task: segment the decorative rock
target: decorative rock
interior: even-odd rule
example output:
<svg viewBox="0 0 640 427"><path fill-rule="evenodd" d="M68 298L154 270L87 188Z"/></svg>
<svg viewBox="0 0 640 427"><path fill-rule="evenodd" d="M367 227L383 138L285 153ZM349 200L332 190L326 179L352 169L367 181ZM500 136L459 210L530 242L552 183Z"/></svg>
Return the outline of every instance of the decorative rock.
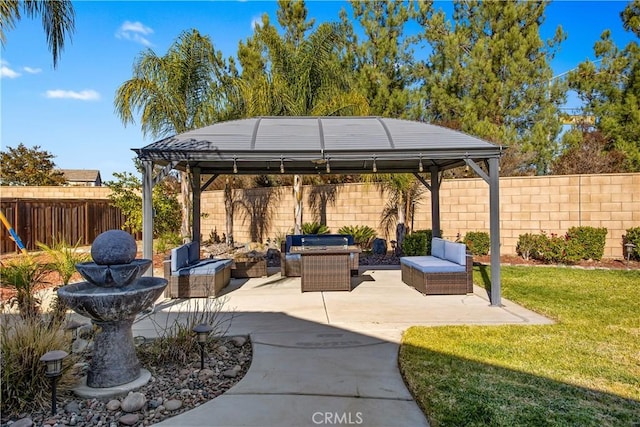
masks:
<svg viewBox="0 0 640 427"><path fill-rule="evenodd" d="M27 417L28 418L23 418L16 421L16 422L10 425L13 427L31 427L33 426L33 422L32 419Z"/></svg>
<svg viewBox="0 0 640 427"><path fill-rule="evenodd" d="M110 411L114 411L118 410L121 406L121 405L120 401L116 399L111 399L106 405L106 409Z"/></svg>
<svg viewBox="0 0 640 427"><path fill-rule="evenodd" d="M379 238L377 238L373 240L372 245L372 253L376 255L385 255L387 252L387 244L386 240Z"/></svg>
<svg viewBox="0 0 640 427"><path fill-rule="evenodd" d="M78 402L74 401L72 401L65 405L65 411L70 414L80 414L81 410Z"/></svg>
<svg viewBox="0 0 640 427"><path fill-rule="evenodd" d="M238 374L239 371L238 371L234 369L231 369L223 371L222 375L227 378L235 378Z"/></svg>
<svg viewBox="0 0 640 427"><path fill-rule="evenodd" d="M124 425L128 425L130 426L134 425L139 421L139 417L138 414L126 414L119 418L119 422Z"/></svg>
<svg viewBox="0 0 640 427"><path fill-rule="evenodd" d="M222 354L223 354L228 352L228 348L226 346L222 345L221 345L217 347L217 351Z"/></svg>
<svg viewBox="0 0 640 427"><path fill-rule="evenodd" d="M168 411L174 411L182 407L183 402L180 400L176 399L167 400L164 404L165 409Z"/></svg>
<svg viewBox="0 0 640 427"><path fill-rule="evenodd" d="M135 240L131 235L121 230L109 230L96 237L91 247L91 255L95 263L99 265L130 264L134 259L137 252L137 248Z"/></svg>
<svg viewBox="0 0 640 427"><path fill-rule="evenodd" d="M235 346L239 347L243 346L246 342L246 337L242 336L234 336L236 337L232 337L231 340Z"/></svg>
<svg viewBox="0 0 640 427"><path fill-rule="evenodd" d="M83 338L90 338L93 333L93 326L90 324L86 324L81 326L77 329L77 331L78 337Z"/></svg>
<svg viewBox="0 0 640 427"><path fill-rule="evenodd" d="M215 375L213 371L210 369L204 369L200 371L198 375L198 379L201 381L205 381Z"/></svg>
<svg viewBox="0 0 640 427"><path fill-rule="evenodd" d="M124 412L135 412L141 409L146 403L146 399L145 395L139 392L130 392L125 399L121 402L121 407Z"/></svg>
<svg viewBox="0 0 640 427"><path fill-rule="evenodd" d="M72 344L72 353L77 354L81 353L87 349L89 343L87 340L79 338L79 339L74 340Z"/></svg>

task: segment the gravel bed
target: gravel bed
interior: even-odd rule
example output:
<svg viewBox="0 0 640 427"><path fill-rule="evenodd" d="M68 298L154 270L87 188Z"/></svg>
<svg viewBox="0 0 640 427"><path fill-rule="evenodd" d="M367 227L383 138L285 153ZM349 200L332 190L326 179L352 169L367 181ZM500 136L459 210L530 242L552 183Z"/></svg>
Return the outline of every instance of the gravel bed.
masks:
<svg viewBox="0 0 640 427"><path fill-rule="evenodd" d="M41 426L58 427L69 426L86 427L93 426L97 427L148 426L192 409L224 393L243 378L250 366L252 357L251 342L244 336L220 338L217 347L207 355L205 361L205 369L201 370L199 356L187 364L166 364L159 367L142 363L143 367L151 372L152 377L148 384L123 397L100 400L79 398L70 391L58 391L57 412L53 417L50 408L22 414L17 418L9 419L2 418L2 427L20 427Z"/></svg>

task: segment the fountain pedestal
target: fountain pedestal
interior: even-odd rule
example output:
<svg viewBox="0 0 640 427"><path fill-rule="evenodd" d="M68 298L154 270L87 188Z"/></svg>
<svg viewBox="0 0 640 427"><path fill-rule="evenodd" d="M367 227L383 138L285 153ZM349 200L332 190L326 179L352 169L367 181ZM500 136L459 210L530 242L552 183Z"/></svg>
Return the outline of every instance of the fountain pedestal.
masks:
<svg viewBox="0 0 640 427"><path fill-rule="evenodd" d="M58 289L58 298L77 313L91 319L100 329L95 338L93 353L86 381L87 388L97 390L95 396L105 396L104 392L98 390L134 383L139 387L138 380L143 370L137 357L133 340L132 325L136 315L153 304L162 293L167 285L167 279L150 277L139 277L151 266L151 260L133 260L130 254L132 245L135 256L135 242L131 236L118 230L111 230L100 235L94 242L92 253L95 263L82 263L75 266L87 281L64 286ZM102 260L107 260L115 264L104 264ZM91 393L84 390L84 395L90 397Z"/></svg>

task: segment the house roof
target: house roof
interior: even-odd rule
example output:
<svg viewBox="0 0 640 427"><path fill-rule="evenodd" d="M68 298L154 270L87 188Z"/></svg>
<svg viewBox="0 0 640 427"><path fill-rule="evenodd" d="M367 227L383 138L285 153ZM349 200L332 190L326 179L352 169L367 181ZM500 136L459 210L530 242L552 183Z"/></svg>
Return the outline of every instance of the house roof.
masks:
<svg viewBox="0 0 640 427"><path fill-rule="evenodd" d="M446 128L421 122L377 117L259 117L218 123L163 139L135 150L141 160L149 160L162 165L171 164L176 169L184 170L188 167L200 167L203 174L272 174L282 172L292 174L342 173L369 173L375 170L382 173L405 172L417 172L421 169L428 170L432 165L442 170L464 165L465 159L480 160L501 156L503 148L475 137Z"/></svg>
<svg viewBox="0 0 640 427"><path fill-rule="evenodd" d="M67 181L76 182L93 182L100 178L100 170L76 169L61 169L60 171L63 173L64 177Z"/></svg>

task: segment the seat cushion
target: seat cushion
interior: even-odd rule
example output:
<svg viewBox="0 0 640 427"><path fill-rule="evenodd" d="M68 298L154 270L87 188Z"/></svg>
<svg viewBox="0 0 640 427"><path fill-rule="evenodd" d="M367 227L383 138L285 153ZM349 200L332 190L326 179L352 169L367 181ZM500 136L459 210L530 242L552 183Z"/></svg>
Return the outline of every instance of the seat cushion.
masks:
<svg viewBox="0 0 640 427"><path fill-rule="evenodd" d="M447 241L445 241L444 250L444 259L455 263L463 266L466 265L466 247L464 244Z"/></svg>
<svg viewBox="0 0 640 427"><path fill-rule="evenodd" d="M187 266L189 263L189 250L186 245L182 245L171 250L171 270L172 274L176 273L180 269Z"/></svg>
<svg viewBox="0 0 640 427"><path fill-rule="evenodd" d="M198 241L194 241L187 244L189 255L189 264L193 264L197 263L200 259L200 245Z"/></svg>
<svg viewBox="0 0 640 427"><path fill-rule="evenodd" d="M213 259L209 260L204 260L192 266L185 267L177 271L177 275L180 276L207 275L213 275L221 271L227 267L231 267L232 261L230 260L222 260Z"/></svg>
<svg viewBox="0 0 640 427"><path fill-rule="evenodd" d="M432 239L431 252L432 256L444 259L445 257L444 250L445 244L445 240L444 240L440 238L436 237Z"/></svg>
<svg viewBox="0 0 640 427"><path fill-rule="evenodd" d="M401 264L405 264L425 273L453 273L464 272L466 271L465 266L446 260L431 256L417 256L413 257L401 257L400 260Z"/></svg>

